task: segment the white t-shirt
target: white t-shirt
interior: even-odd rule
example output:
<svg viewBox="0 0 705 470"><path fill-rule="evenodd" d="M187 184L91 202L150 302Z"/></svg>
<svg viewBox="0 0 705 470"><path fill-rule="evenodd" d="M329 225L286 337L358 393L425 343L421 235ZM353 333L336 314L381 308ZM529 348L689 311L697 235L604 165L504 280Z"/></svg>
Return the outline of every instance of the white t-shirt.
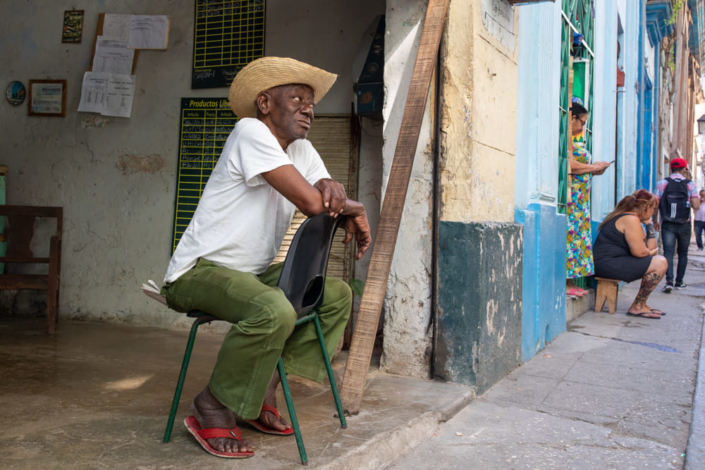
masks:
<svg viewBox="0 0 705 470"><path fill-rule="evenodd" d="M199 258L204 258L221 266L244 272L260 274L266 270L276 255L297 208L264 180L261 174L292 163L310 184L314 184L321 179L330 177L319 155L308 140L298 140L288 146L286 153L267 126L257 119L245 118L238 122L227 140L222 153L207 183L192 220L183 235L170 261L164 282L173 282L194 266Z"/></svg>

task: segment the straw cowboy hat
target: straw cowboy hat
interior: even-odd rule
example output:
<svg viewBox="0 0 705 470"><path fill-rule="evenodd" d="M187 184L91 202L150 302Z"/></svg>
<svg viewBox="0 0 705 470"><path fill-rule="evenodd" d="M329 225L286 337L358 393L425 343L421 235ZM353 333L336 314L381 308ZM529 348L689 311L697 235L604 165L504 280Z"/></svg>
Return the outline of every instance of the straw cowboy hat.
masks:
<svg viewBox="0 0 705 470"><path fill-rule="evenodd" d="M314 90L314 103L318 103L330 89L337 78L337 75L290 58L264 57L251 62L238 72L230 88L229 99L231 108L237 117L242 118L250 117L254 119L257 115L256 98L260 93L276 86L291 84L307 84Z"/></svg>

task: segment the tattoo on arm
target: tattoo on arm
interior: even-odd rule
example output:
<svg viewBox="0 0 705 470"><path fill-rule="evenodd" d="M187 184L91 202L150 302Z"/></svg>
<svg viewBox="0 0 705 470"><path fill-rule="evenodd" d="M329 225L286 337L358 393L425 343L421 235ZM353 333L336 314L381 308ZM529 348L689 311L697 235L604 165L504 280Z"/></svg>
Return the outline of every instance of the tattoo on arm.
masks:
<svg viewBox="0 0 705 470"><path fill-rule="evenodd" d="M655 239L656 237L655 231L653 222L651 223L646 225L646 235L647 233L646 240L652 239Z"/></svg>

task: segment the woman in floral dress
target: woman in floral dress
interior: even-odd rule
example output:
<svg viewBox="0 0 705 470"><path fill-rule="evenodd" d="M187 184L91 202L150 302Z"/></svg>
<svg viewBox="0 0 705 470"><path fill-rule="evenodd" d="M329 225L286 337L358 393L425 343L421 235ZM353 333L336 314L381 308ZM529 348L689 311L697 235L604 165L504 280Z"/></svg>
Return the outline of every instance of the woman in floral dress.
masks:
<svg viewBox="0 0 705 470"><path fill-rule="evenodd" d="M574 279L594 275L594 271L592 251L591 206L590 202L592 175L602 175L611 164L607 162L598 162L592 163L592 156L588 150L584 134L584 130L588 117L588 111L583 105L579 98L573 98L571 109L571 129L573 144L573 153L570 159L570 172L571 176L570 193L570 201L567 207L568 226L567 245L567 280L566 287L568 296L584 296L588 292L575 286Z"/></svg>

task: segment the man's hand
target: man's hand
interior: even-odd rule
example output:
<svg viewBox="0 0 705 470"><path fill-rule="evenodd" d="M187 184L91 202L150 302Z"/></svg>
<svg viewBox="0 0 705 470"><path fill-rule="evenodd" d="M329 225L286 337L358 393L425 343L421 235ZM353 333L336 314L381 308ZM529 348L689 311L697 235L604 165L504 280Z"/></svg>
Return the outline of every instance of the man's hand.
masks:
<svg viewBox="0 0 705 470"><path fill-rule="evenodd" d="M348 216L345 220L343 226L346 232L343 242L345 244L349 243L355 235L357 243L358 251L356 255L357 260L361 259L364 254L368 249L371 244L371 239L369 223L367 217L364 207L360 202L347 200L346 212Z"/></svg>
<svg viewBox="0 0 705 470"><path fill-rule="evenodd" d="M329 215L336 217L344 211L347 198L344 186L342 184L330 179L322 179L314 184L314 187L321 192L322 200L324 207L329 210Z"/></svg>
<svg viewBox="0 0 705 470"><path fill-rule="evenodd" d="M343 241L344 245L348 243L353 239L353 235L356 237L358 251L355 257L359 261L368 249L371 243L371 238L369 225L365 212L363 214L355 217L351 216L348 216L343 225L346 232L346 235Z"/></svg>
<svg viewBox="0 0 705 470"><path fill-rule="evenodd" d="M655 221L653 223L655 231L660 232L660 227L661 229L659 222Z"/></svg>

